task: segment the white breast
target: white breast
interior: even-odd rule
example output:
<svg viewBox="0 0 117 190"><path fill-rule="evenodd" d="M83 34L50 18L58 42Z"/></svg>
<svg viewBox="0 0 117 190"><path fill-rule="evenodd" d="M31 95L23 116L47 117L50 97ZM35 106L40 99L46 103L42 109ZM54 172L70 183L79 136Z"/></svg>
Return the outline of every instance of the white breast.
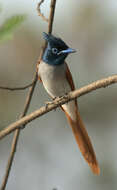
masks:
<svg viewBox="0 0 117 190"><path fill-rule="evenodd" d="M62 96L71 91L71 88L66 78L66 65L64 64L56 66L50 65L43 62L42 61L39 65L38 73L41 78L42 81L45 88L49 95L53 98L60 96ZM76 114L75 113L75 105L74 101L72 101L68 103L63 105L62 107L64 108L72 118L73 119L75 119Z"/></svg>

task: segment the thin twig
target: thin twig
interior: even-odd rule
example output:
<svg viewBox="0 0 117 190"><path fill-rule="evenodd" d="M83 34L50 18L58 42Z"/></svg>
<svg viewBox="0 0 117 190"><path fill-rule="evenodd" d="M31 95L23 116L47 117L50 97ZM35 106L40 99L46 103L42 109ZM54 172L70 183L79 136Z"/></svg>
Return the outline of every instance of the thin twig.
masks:
<svg viewBox="0 0 117 190"><path fill-rule="evenodd" d="M33 84L33 82L25 86L19 87L14 87L0 86L1 91L2 90L8 90L13 91L24 90L32 86Z"/></svg>
<svg viewBox="0 0 117 190"><path fill-rule="evenodd" d="M28 115L24 117L13 123L6 128L0 132L0 139L4 138L7 135L14 131L15 129L20 128L21 128L21 126L26 124L39 117L60 106L72 100L89 93L97 89L104 88L115 83L117 83L117 75L114 75L107 78L102 79L94 82L79 89L72 91L66 95L62 97L59 98L59 97L55 99L55 100L51 102L46 106L44 106Z"/></svg>
<svg viewBox="0 0 117 190"><path fill-rule="evenodd" d="M16 129L13 139L12 143L11 150L8 161L4 177L2 183L0 190L5 190L6 185L7 183L11 168L15 154L17 145L20 132L20 129L21 129L23 125L24 128L26 124L27 123L23 124L20 128ZM32 82L33 84L31 88L29 90L26 100L23 113L21 114L20 118L21 118L25 116L29 108L31 101L32 97L37 81L37 73L36 71L34 78ZM56 0L51 0L50 11L49 21L48 28L48 33L51 33L52 31L53 22L54 14L55 10ZM40 54L38 61L39 63L41 59L41 58L46 47L47 43L45 42L44 46L41 51Z"/></svg>
<svg viewBox="0 0 117 190"><path fill-rule="evenodd" d="M48 20L41 11L41 7L42 3L44 3L45 0L42 0L38 3L37 8L38 14L41 18L42 17L43 20L47 22L49 22L49 18Z"/></svg>

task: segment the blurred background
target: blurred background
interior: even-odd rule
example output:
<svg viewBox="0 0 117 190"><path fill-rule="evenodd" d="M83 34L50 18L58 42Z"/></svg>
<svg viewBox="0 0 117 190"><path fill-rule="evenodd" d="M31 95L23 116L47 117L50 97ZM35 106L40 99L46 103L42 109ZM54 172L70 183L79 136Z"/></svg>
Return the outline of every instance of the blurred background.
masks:
<svg viewBox="0 0 117 190"><path fill-rule="evenodd" d="M11 172L6 189L10 190L31 189L51 190L55 188L58 190L79 190L89 189L112 190L117 189L117 111L117 86L116 84L109 87L95 91L78 99L80 112L89 134L92 140L101 169L101 173L99 177L93 175L81 155L78 149L70 128L62 111L58 109L47 114L29 124L21 133L16 153ZM111 0L105 0L101 1L95 0L84 0L70 1L66 0L62 1L57 0L53 31L53 34L60 37L71 47L77 49L77 53L69 56L67 59L68 64L73 75L74 81L77 88L81 87L94 81L111 75L116 74L117 66L117 1ZM10 40L6 40L0 41L0 86L5 86L14 87L23 86L30 83L34 75L36 64L43 41L42 36L42 32L47 30L47 23L39 17L36 9L38 0L10 0L1 0L0 3L1 10L0 15L0 26L9 18L15 15L26 15L24 22L14 31L13 36ZM23 109L25 100L28 90L20 91L12 91L0 90L0 129L2 129L11 123L17 120ZM0 184L4 174L7 161L11 146L13 133L0 141ZM30 108L29 113L41 107L46 101L50 100L42 85L38 81ZM43 13L48 17L49 5L49 1L45 0L42 9Z"/></svg>

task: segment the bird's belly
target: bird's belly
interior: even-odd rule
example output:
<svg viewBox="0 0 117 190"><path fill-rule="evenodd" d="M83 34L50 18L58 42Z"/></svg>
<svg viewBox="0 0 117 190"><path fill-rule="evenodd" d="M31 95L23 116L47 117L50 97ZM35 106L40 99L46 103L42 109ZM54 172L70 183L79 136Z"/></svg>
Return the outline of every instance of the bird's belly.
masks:
<svg viewBox="0 0 117 190"><path fill-rule="evenodd" d="M71 91L70 87L66 79L67 78L60 76L62 77L54 76L56 77L49 76L51 77L46 77L42 79L43 83L44 86L47 91L52 98L59 97L57 96L62 96Z"/></svg>
<svg viewBox="0 0 117 190"><path fill-rule="evenodd" d="M65 67L64 65L58 66L57 67L59 68L52 67L54 66L41 64L39 66L39 74L43 83L44 87L50 96L53 98L60 96L62 96L71 91L71 88L66 78ZM63 105L62 106L65 111L67 111L67 112L72 118L73 120L76 116L75 109L75 104L74 100Z"/></svg>

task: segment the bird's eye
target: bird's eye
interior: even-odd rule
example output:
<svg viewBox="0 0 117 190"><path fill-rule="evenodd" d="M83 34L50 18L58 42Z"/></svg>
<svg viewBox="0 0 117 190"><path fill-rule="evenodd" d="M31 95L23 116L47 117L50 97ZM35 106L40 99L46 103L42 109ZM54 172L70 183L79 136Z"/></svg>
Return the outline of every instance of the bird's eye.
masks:
<svg viewBox="0 0 117 190"><path fill-rule="evenodd" d="M52 48L52 52L53 54L57 54L58 53L58 49L56 48Z"/></svg>

